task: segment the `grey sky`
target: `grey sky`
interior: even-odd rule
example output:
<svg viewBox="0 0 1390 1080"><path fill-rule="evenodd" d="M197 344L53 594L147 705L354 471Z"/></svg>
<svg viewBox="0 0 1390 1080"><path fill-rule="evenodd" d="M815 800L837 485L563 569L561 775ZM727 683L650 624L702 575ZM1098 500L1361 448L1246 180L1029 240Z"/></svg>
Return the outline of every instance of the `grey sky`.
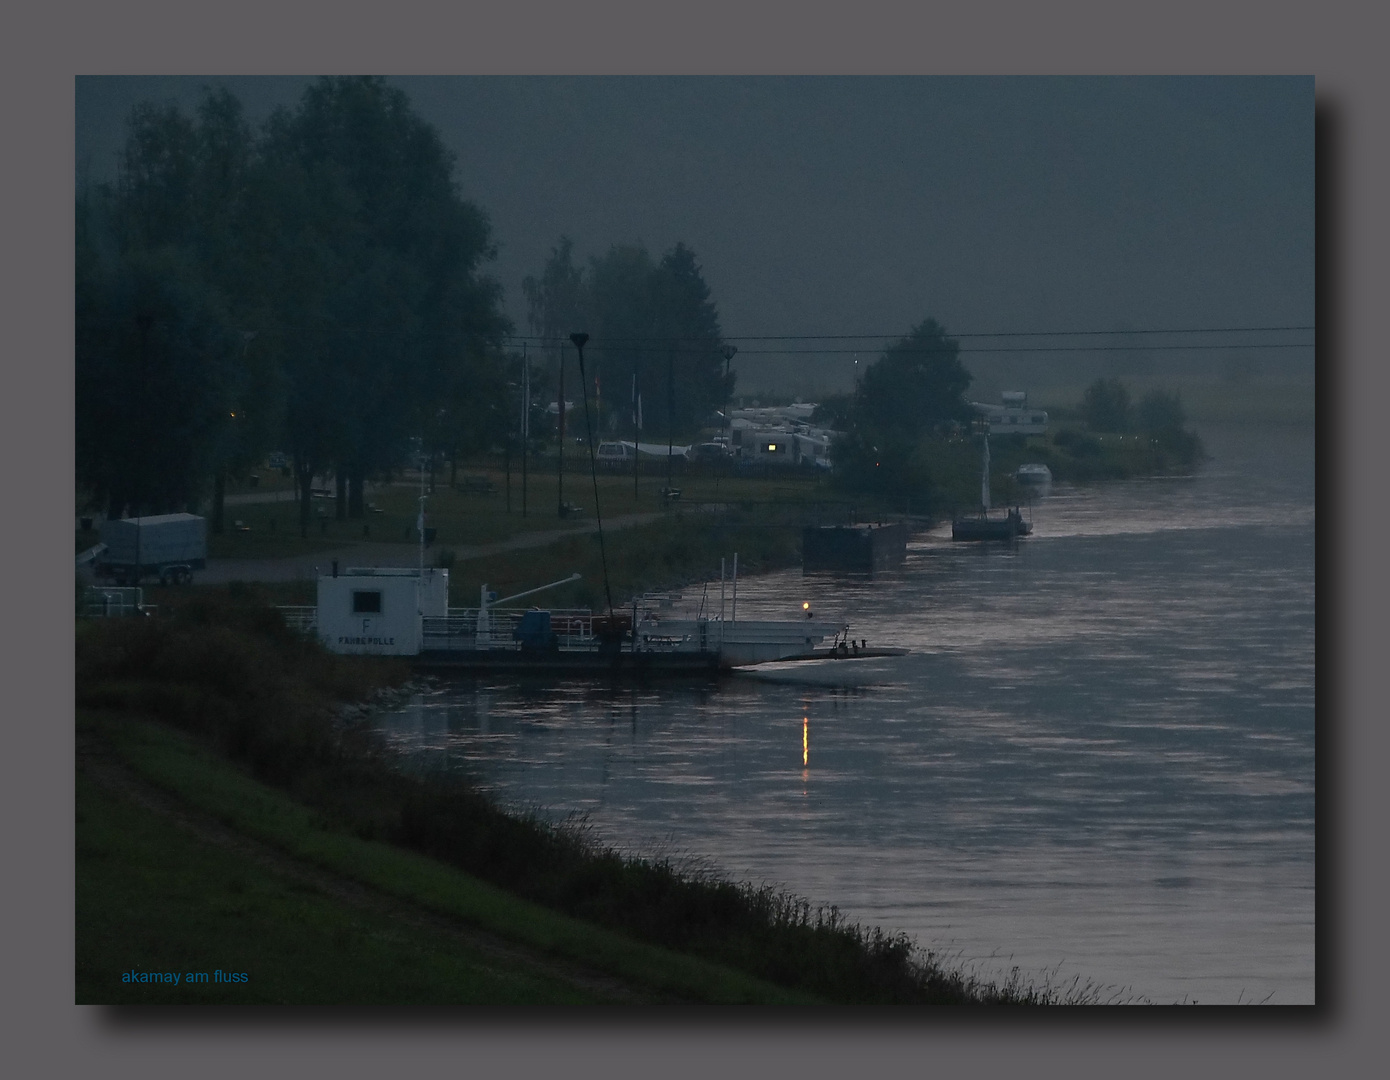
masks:
<svg viewBox="0 0 1390 1080"><path fill-rule="evenodd" d="M572 236L581 260L619 242L641 241L656 255L682 240L697 252L728 335L900 333L930 315L954 332L1131 329L1312 324L1314 251L1313 79L1309 78L941 78L907 77L700 78L408 77L393 79L456 152L461 191L490 214L500 255L493 267L519 330L525 331L521 278L538 270L561 233ZM125 118L139 99L174 99L192 107L205 84L226 84L245 102L253 121L298 98L307 78L91 77L76 80L77 168L95 180L111 176Z"/></svg>

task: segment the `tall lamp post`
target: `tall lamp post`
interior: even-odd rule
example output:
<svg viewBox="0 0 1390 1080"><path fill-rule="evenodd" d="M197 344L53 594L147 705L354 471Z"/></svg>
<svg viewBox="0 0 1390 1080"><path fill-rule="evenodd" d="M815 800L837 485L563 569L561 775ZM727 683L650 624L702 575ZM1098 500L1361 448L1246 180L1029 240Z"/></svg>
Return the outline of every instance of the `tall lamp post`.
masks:
<svg viewBox="0 0 1390 1080"><path fill-rule="evenodd" d="M563 499L563 464L564 420L565 403L563 394L564 382L564 353L562 347L561 354L560 379L560 391L557 404L559 415L560 449L559 466L559 495L558 516L562 518L567 517L567 511ZM570 340L575 346L582 360L582 350L589 337L586 333L577 332L570 335ZM581 368L581 381L583 376Z"/></svg>
<svg viewBox="0 0 1390 1080"><path fill-rule="evenodd" d="M564 422L565 418L564 383L565 355L562 345L560 351L559 374L559 385L557 393L557 423L559 455L558 460L558 480L557 515L563 519L566 515L563 493Z"/></svg>

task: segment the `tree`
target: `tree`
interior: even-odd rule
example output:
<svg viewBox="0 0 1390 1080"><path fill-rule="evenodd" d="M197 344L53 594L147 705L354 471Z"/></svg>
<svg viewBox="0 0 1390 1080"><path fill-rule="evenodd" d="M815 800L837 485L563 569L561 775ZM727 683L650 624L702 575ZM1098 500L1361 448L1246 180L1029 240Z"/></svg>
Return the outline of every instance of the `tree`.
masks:
<svg viewBox="0 0 1390 1080"><path fill-rule="evenodd" d="M968 423L973 413L963 397L973 378L958 359L959 343L946 335L944 328L931 318L914 327L906 337L887 348L879 359L866 370L855 393L853 414L856 425L873 431L914 440L922 435L953 423Z"/></svg>
<svg viewBox="0 0 1390 1080"><path fill-rule="evenodd" d="M1129 430L1132 422L1130 396L1125 386L1116 379L1099 378L1089 386L1084 394L1080 409L1084 421L1091 430L1101 432L1121 433Z"/></svg>
<svg viewBox="0 0 1390 1080"><path fill-rule="evenodd" d="M578 329L591 334L586 356L592 361L591 381L602 373L603 384L618 389L607 398L607 411L627 415L634 376L645 399L644 423L670 437L693 433L711 411L723 405L735 379L724 374L723 341L716 308L693 251L679 242L656 263L641 245L612 245L603 256L591 258L586 271L574 266L571 240L563 236L539 276L529 276L523 284L528 299L530 328L552 349L568 348L568 333Z"/></svg>
<svg viewBox="0 0 1390 1080"><path fill-rule="evenodd" d="M482 264L496 256L486 215L459 196L452 177L453 160L434 129L413 113L406 95L375 78L325 78L309 88L295 109L278 109L267 124L261 166L263 259L276 320L283 329L281 358L287 383L287 434L301 482L301 532L307 531L310 477L331 467L349 482L349 513L363 514L362 485L367 472L396 465L413 435L444 432L464 422L476 404L467 396L478 383L466 370L499 346L510 325L500 312L501 286L481 273Z"/></svg>
<svg viewBox="0 0 1390 1080"><path fill-rule="evenodd" d="M831 446L838 482L850 490L871 492L899 504L930 511L938 495L934 459L939 453L941 436L972 418L972 411L964 396L973 378L958 360L959 346L934 319L925 320L887 349L865 372L848 405L833 403L832 410L842 418L848 429Z"/></svg>
<svg viewBox="0 0 1390 1080"><path fill-rule="evenodd" d="M215 475L218 511L225 469L266 429L246 424L246 405L265 383L246 377L236 345L233 259L242 181L249 156L249 134L231 95L208 94L193 121L173 105L140 104L131 113L116 182L83 192L77 208L78 231L76 288L79 473L117 515L125 508L196 504L209 474ZM169 397L188 405L186 415L169 411ZM273 410L253 407L251 413L268 421Z"/></svg>
<svg viewBox="0 0 1390 1080"><path fill-rule="evenodd" d="M156 252L133 252L105 262L91 244L79 247L76 371L77 475L114 518L126 511L143 514L185 509L197 502L207 476L216 467L218 453L238 396L237 352L240 343L215 290L199 279L197 269L168 247Z"/></svg>

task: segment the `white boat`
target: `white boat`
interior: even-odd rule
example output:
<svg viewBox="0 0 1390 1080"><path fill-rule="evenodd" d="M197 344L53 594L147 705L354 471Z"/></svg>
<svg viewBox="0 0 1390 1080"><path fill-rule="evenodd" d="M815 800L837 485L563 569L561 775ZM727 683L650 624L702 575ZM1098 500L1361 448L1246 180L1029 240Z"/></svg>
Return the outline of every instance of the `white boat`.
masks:
<svg viewBox="0 0 1390 1080"><path fill-rule="evenodd" d="M1047 465L1039 463L1026 463L1018 467L1015 476L1019 483L1041 486L1050 484L1053 478L1050 469Z"/></svg>

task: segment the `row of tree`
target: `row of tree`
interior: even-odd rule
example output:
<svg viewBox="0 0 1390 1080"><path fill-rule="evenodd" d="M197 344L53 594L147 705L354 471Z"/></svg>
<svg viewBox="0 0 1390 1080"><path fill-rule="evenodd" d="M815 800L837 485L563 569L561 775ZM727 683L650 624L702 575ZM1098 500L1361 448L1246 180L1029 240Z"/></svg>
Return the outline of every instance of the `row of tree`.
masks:
<svg viewBox="0 0 1390 1080"><path fill-rule="evenodd" d="M301 529L308 527L310 477L331 471L339 478L346 513L362 514L362 481L369 472L399 461L403 446L421 433L435 446L458 446L486 439L488 406L498 412L507 374L500 347L511 328L501 311L501 287L482 270L495 253L487 217L457 194L451 157L434 129L413 114L406 96L377 79L340 78L313 84L294 108L279 108L259 130L252 130L237 99L226 91L208 93L191 118L173 105L141 105L133 111L116 181L80 193L77 209L76 368L78 479L110 514L169 511L198 501L212 480L216 529L224 478L274 447L289 452L301 485Z"/></svg>
<svg viewBox="0 0 1390 1080"><path fill-rule="evenodd" d="M680 242L656 261L641 245L615 245L584 267L575 265L572 240L562 236L539 275L528 276L523 283L530 329L546 358L552 387L566 380L561 396L594 393L602 426L609 419L620 431L632 428L639 395L645 404L641 412L645 431L663 438L689 438L731 397L735 376L731 374L716 307L693 250ZM561 363L571 330L589 332L590 385L581 388L576 370Z"/></svg>
<svg viewBox="0 0 1390 1080"><path fill-rule="evenodd" d="M502 311L502 287L483 271L496 253L487 216L457 193L452 160L437 131L413 113L406 95L375 78L326 78L254 129L231 92L209 91L191 116L174 105L142 104L132 112L116 180L78 193L76 265L77 480L110 516L182 509L212 494L212 529L220 532L225 481L277 449L288 452L299 483L301 532L309 528L311 478L330 474L337 479L339 516L362 517L364 479L399 465L418 439L427 453L452 458L510 442L521 429L522 355L534 370L527 382L541 420L550 402L601 393L603 413L625 430L636 392L644 397L647 437L688 436L733 390L716 309L693 251L680 243L655 261L642 246L616 246L581 268L563 237L540 272L523 283L535 348L520 348ZM568 336L576 330L590 334L591 383L581 388ZM546 437L548 425L531 423L532 433Z"/></svg>

